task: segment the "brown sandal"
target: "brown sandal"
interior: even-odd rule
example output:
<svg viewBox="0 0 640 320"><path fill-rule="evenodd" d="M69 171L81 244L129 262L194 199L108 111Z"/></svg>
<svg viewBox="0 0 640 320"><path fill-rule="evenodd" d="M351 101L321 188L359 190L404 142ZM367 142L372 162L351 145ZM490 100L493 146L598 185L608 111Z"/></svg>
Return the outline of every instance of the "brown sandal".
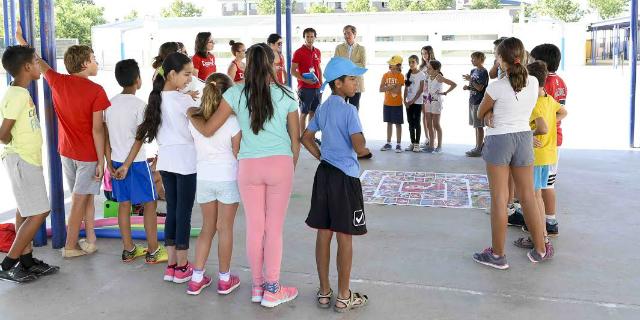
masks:
<svg viewBox="0 0 640 320"><path fill-rule="evenodd" d="M350 291L350 295L348 299L343 299L338 296L336 298L336 303L334 306L334 311L342 313L349 311L353 309L365 306L368 302L368 296L357 292ZM344 304L344 307L338 307L337 302Z"/></svg>
<svg viewBox="0 0 640 320"><path fill-rule="evenodd" d="M323 294L321 293L321 289L318 289L317 296L317 303L318 307L325 309L330 307L331 303L331 298L332 300L333 292L331 288L327 294ZM322 299L327 299L329 300L325 303L322 303L321 300Z"/></svg>

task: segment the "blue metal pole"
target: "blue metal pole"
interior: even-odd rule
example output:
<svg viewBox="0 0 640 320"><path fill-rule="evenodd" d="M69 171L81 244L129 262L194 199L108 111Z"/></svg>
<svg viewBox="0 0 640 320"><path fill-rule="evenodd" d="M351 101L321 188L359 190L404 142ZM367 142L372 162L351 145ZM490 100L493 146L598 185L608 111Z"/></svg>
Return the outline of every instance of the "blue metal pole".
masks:
<svg viewBox="0 0 640 320"><path fill-rule="evenodd" d="M51 89L45 80L43 86L43 92L44 110L46 127L48 160L49 162L49 178L50 184L49 193L51 208L52 246L56 249L64 247L66 237L64 197L61 161L57 148L58 142L58 121L54 109ZM40 29L42 58L49 64L52 69L57 70L55 34L54 0L39 0L40 16Z"/></svg>
<svg viewBox="0 0 640 320"><path fill-rule="evenodd" d="M636 81L638 45L638 0L631 0L631 19L630 23L631 39L631 56L630 61L631 65L630 98L630 145L633 149L635 146L635 119L636 97Z"/></svg>
<svg viewBox="0 0 640 320"><path fill-rule="evenodd" d="M19 4L20 10L20 21L25 39L29 44L33 44L35 40L34 33L34 29L33 4L32 0L20 0ZM47 244L46 223L43 223L33 239L33 245L37 247L44 246ZM36 107L35 109L39 119L39 107L37 83L36 81L32 81L28 87L29 92Z"/></svg>
<svg viewBox="0 0 640 320"><path fill-rule="evenodd" d="M13 37L14 33L15 35L16 19L15 13L16 11L15 4L15 0L9 0L9 11L11 19L10 18L9 25L9 31L5 29L5 33L6 32L9 32L10 37L10 44L13 45L15 44L15 40Z"/></svg>
<svg viewBox="0 0 640 320"><path fill-rule="evenodd" d="M597 53L596 46L597 31L598 30L594 29L592 31L592 39L591 44L592 48L592 56L591 54L592 65L595 65L596 63L596 51Z"/></svg>
<svg viewBox="0 0 640 320"><path fill-rule="evenodd" d="M5 29L4 36L4 42L5 48L11 45L10 38L11 40L9 24L10 16L8 13L9 9L7 0L3 0L3 10L4 16L3 14L4 31ZM6 77L7 85L9 85L12 79L10 74L6 72Z"/></svg>
<svg viewBox="0 0 640 320"><path fill-rule="evenodd" d="M285 12L286 26L286 48L287 52L286 55L287 62L286 60L287 68L287 82L290 87L293 87L292 83L291 70L292 50L292 25L291 21L292 17L292 9L291 0L285 0L286 6Z"/></svg>
<svg viewBox="0 0 640 320"><path fill-rule="evenodd" d="M282 6L282 0L275 0L276 2L276 8L275 12L276 18L276 33L279 35L283 34L282 33L282 9L281 4Z"/></svg>

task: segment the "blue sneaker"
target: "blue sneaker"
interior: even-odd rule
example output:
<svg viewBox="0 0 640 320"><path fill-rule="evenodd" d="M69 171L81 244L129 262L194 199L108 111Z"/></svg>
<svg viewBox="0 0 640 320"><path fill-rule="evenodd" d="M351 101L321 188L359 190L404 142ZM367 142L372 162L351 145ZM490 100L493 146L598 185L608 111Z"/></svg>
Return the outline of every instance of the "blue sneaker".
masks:
<svg viewBox="0 0 640 320"><path fill-rule="evenodd" d="M379 150L382 151L388 151L392 149L392 148L391 144L387 143Z"/></svg>
<svg viewBox="0 0 640 320"><path fill-rule="evenodd" d="M507 264L506 255L501 256L496 258L493 253L493 249L490 247L485 249L479 253L475 253L473 256L474 261L478 263L498 269L503 270L508 269L509 265Z"/></svg>

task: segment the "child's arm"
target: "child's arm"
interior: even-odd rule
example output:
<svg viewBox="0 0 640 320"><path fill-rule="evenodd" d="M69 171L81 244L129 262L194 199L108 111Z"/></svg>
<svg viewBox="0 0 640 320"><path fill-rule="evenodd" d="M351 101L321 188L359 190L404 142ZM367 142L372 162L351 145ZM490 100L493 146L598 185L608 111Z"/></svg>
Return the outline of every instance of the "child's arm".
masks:
<svg viewBox="0 0 640 320"><path fill-rule="evenodd" d="M199 108L191 108L187 111L187 115L196 130L206 137L211 137L225 122L228 118L232 115L233 111L231 107L226 101L223 98L219 105L218 109L205 123L205 120L201 118L197 118L192 116Z"/></svg>
<svg viewBox="0 0 640 320"><path fill-rule="evenodd" d="M26 41L23 36L23 33L21 27L20 21L18 19L16 26L16 35L15 33L16 40L19 44L25 46L29 46L29 45ZM44 74L50 69L52 69L44 60L40 58L36 50L36 55L37 59L36 59L40 67L41 73Z"/></svg>
<svg viewBox="0 0 640 320"><path fill-rule="evenodd" d="M111 148L109 134L108 128L105 122L105 153L106 163L107 169L111 175L111 176L115 176L115 171L112 165L111 158L112 151Z"/></svg>
<svg viewBox="0 0 640 320"><path fill-rule="evenodd" d="M2 123L0 127L0 142L6 145L10 143L12 139L11 131L16 121L15 119L7 119L5 118Z"/></svg>
<svg viewBox="0 0 640 320"><path fill-rule="evenodd" d="M493 107L495 103L495 99L494 101L489 94L485 93L483 99L480 104L478 111L478 117L485 120L487 122L487 126L489 127L493 127L492 120L489 121L488 122L486 116L491 113L492 113Z"/></svg>
<svg viewBox="0 0 640 320"><path fill-rule="evenodd" d="M300 140L299 131L300 133L299 115L297 110L288 113L287 118L287 128L291 141L291 150L293 154L294 170L298 160L300 149Z"/></svg>
<svg viewBox="0 0 640 320"><path fill-rule="evenodd" d="M476 91L481 91L483 90L485 86L476 82L477 81L470 81L469 85L470 84Z"/></svg>
<svg viewBox="0 0 640 320"><path fill-rule="evenodd" d="M94 141L94 144L97 156L97 163L95 171L94 179L100 182L104 173L104 161L105 139L105 126L103 120L103 111L97 111L93 113L93 126L92 133Z"/></svg>
<svg viewBox="0 0 640 320"><path fill-rule="evenodd" d="M491 69L489 71L489 75L490 79L494 79L498 77L498 73L499 65L497 61L498 60L495 60L493 65Z"/></svg>
<svg viewBox="0 0 640 320"><path fill-rule="evenodd" d="M546 123L542 117L538 117L534 120L535 122L535 124L536 128L533 133L534 136L540 135L544 135L548 133L548 127Z"/></svg>
<svg viewBox="0 0 640 320"><path fill-rule="evenodd" d="M387 86L385 82L385 78L383 75L379 89L379 92L384 92L388 91L388 90Z"/></svg>
<svg viewBox="0 0 640 320"><path fill-rule="evenodd" d="M438 75L437 80L448 85L450 85L449 86L448 90L440 94L447 96L446 95L457 87L457 84L454 82L440 75Z"/></svg>
<svg viewBox="0 0 640 320"><path fill-rule="evenodd" d="M128 171L135 158L139 152L143 144L143 140L135 140L134 144L133 144L129 153L125 161L112 175L115 179L122 180L126 178ZM152 166L155 172L155 165L157 162L157 155L155 160Z"/></svg>
<svg viewBox="0 0 640 320"><path fill-rule="evenodd" d="M364 156L370 154L370 150L366 147L366 141L364 135L360 132L361 133L356 133L351 135L351 139L354 150L359 157Z"/></svg>
<svg viewBox="0 0 640 320"><path fill-rule="evenodd" d="M301 139L302 144L311 154L313 156L318 160L322 159L321 158L321 152L319 147L315 141L315 131L312 131L307 128L304 132Z"/></svg>
<svg viewBox="0 0 640 320"><path fill-rule="evenodd" d="M558 122L562 120L567 117L568 112L564 106L561 106L557 113L556 114L556 121Z"/></svg>
<svg viewBox="0 0 640 320"><path fill-rule="evenodd" d="M231 138L232 147L232 151L235 158L237 159L237 158L239 151L242 134L240 130L236 135Z"/></svg>

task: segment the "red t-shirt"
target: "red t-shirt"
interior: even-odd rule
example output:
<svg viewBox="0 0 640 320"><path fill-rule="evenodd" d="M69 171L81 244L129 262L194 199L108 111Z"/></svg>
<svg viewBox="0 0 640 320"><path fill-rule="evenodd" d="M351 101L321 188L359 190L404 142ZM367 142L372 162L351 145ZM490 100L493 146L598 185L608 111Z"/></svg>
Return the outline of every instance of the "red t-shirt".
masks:
<svg viewBox="0 0 640 320"><path fill-rule="evenodd" d="M321 54L320 50L314 47L310 49L305 44L302 47L295 51L292 59L292 63L299 64L297 69L300 74L304 74L309 72L313 69L314 72L319 81L314 84L308 84L298 79L298 88L320 88L322 83L322 74L320 65L321 61Z"/></svg>
<svg viewBox="0 0 640 320"><path fill-rule="evenodd" d="M58 73L51 69L45 73L45 77L52 91L54 109L58 117L59 126L58 143L58 150L61 155L74 160L80 161L93 162L98 160L96 152L92 133L93 127L93 113L107 109L111 104L103 88L99 85L86 78Z"/></svg>
<svg viewBox="0 0 640 320"><path fill-rule="evenodd" d="M564 106L567 94L567 88L564 82L561 77L554 73L549 73L545 82L545 91L550 95L558 102ZM563 137L561 124L558 120L557 125L557 146L562 146Z"/></svg>
<svg viewBox="0 0 640 320"><path fill-rule="evenodd" d="M281 53L280 55L279 53L280 61L281 62L275 63L275 66L277 79L280 84L284 85L286 84L285 75L286 70L285 69L284 62L284 58Z"/></svg>
<svg viewBox="0 0 640 320"><path fill-rule="evenodd" d="M236 66L236 70L235 75L233 80L234 82L243 81L244 79L244 70L240 68L240 65L235 61L231 62Z"/></svg>
<svg viewBox="0 0 640 320"><path fill-rule="evenodd" d="M215 57L211 53L207 53L207 57L204 58L197 54L192 57L192 61L195 69L199 70L198 71L198 77L205 82L208 76L216 71Z"/></svg>

